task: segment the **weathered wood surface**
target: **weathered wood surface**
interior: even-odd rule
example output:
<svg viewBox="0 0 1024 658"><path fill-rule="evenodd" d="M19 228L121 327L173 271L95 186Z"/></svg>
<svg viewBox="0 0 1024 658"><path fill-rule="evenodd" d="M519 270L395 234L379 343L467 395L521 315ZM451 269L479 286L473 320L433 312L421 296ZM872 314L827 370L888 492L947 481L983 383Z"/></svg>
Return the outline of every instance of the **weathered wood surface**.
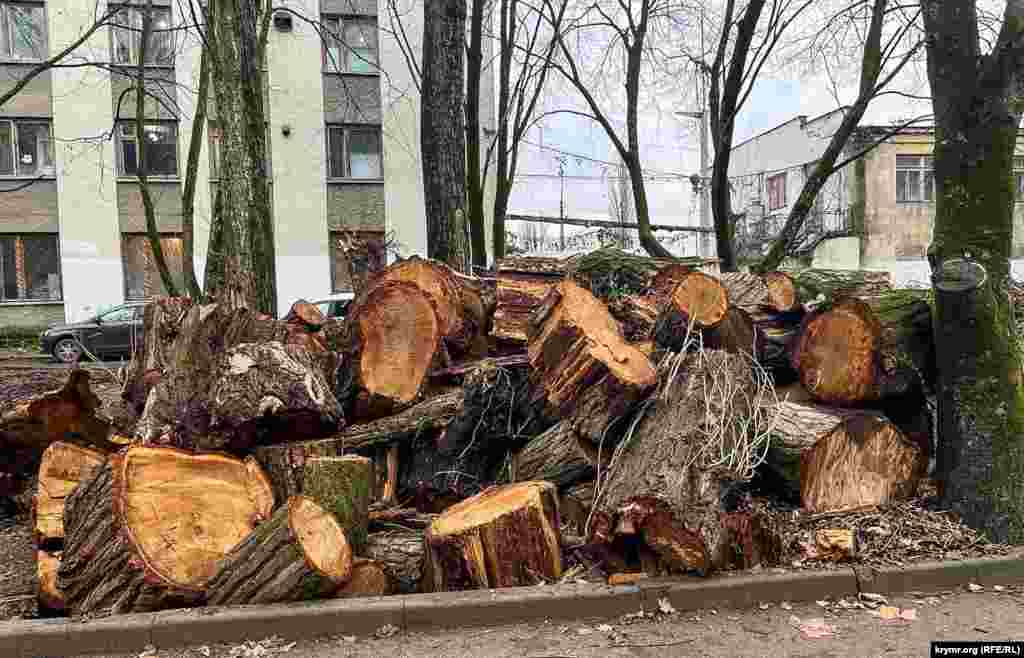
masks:
<svg viewBox="0 0 1024 658"><path fill-rule="evenodd" d="M41 610L58 613L63 612L65 608L65 601L64 596L58 585L57 574L60 565L61 557L61 552L51 552L39 549L36 555L38 594L38 602Z"/></svg>
<svg viewBox="0 0 1024 658"><path fill-rule="evenodd" d="M65 502L68 497L81 481L89 479L97 468L105 461L106 455L97 451L62 442L57 442L50 445L43 454L38 474L36 495L33 502L32 517L34 540L37 546L49 548L58 547L62 544L64 537L63 517Z"/></svg>
<svg viewBox="0 0 1024 658"><path fill-rule="evenodd" d="M415 593L421 591L425 556L424 531L401 528L370 533L364 551L364 556L378 562L389 579L390 587L393 593Z"/></svg>
<svg viewBox="0 0 1024 658"><path fill-rule="evenodd" d="M193 300L186 297L158 297L146 305L144 313L143 336L141 350L135 354L128 366L122 395L137 416L142 414L150 390L163 375L171 360L171 350L180 330L186 315L193 305Z"/></svg>
<svg viewBox="0 0 1024 658"><path fill-rule="evenodd" d="M517 481L543 480L551 482L560 488L567 488L578 482L592 480L595 474L594 462L581 444L582 440L568 422L562 421L533 439L518 453L515 476Z"/></svg>

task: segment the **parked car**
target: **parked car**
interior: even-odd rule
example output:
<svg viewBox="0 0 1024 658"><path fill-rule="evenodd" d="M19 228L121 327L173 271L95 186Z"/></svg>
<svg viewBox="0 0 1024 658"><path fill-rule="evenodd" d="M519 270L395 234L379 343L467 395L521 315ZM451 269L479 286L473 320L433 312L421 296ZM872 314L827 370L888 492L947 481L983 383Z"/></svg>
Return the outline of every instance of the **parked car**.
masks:
<svg viewBox="0 0 1024 658"><path fill-rule="evenodd" d="M84 354L83 347L96 357L130 356L134 348L141 347L143 334L143 314L146 302L131 302L109 309L86 321L66 324L58 323L49 326L40 336L40 346L43 353L50 354L58 361L65 363L74 363L81 359Z"/></svg>
<svg viewBox="0 0 1024 658"><path fill-rule="evenodd" d="M354 298L354 294L350 292L345 292L341 293L336 293L313 303L326 318L337 319L344 319L351 303Z"/></svg>

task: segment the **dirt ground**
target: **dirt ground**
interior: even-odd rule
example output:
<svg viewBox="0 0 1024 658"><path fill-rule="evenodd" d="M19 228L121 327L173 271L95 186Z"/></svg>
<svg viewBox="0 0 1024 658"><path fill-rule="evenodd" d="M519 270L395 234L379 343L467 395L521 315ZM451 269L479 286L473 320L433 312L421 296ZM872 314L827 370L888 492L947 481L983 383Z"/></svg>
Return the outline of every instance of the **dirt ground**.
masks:
<svg viewBox="0 0 1024 658"><path fill-rule="evenodd" d="M1024 639L1024 588L1004 587L1001 592L990 589L976 594L964 591L900 597L887 601L913 621L882 622L877 609L811 604L764 603L755 608L743 610L704 610L697 613L658 614L655 618L598 620L590 619L571 623L545 622L493 628L431 631L379 637L335 636L295 643L254 638L247 643L145 651L140 654L123 654L107 658L263 658L273 656L292 658L426 658L430 657L535 658L577 658L699 656L744 657L927 657L932 640L967 640L988 641ZM830 626L831 637L807 638L799 626L816 620Z"/></svg>

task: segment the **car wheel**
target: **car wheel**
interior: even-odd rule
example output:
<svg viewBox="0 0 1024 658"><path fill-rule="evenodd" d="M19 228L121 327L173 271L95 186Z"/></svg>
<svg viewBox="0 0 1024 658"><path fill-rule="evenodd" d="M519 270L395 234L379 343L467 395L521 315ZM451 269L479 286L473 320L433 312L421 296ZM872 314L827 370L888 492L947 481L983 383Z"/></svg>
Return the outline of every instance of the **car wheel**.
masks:
<svg viewBox="0 0 1024 658"><path fill-rule="evenodd" d="M68 337L57 342L53 349L53 354L56 359L63 363L76 363L81 359L82 351L76 340Z"/></svg>

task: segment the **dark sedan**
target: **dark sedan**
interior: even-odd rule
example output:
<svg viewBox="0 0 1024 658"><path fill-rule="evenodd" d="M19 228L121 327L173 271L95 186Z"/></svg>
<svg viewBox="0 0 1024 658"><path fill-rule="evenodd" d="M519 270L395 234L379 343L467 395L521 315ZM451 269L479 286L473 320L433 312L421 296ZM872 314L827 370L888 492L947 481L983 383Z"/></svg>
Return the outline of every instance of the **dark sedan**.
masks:
<svg viewBox="0 0 1024 658"><path fill-rule="evenodd" d="M97 357L130 356L134 350L142 345L144 301L120 305L108 310L91 319L76 323L51 325L40 337L41 351L64 363L76 363L86 352Z"/></svg>

